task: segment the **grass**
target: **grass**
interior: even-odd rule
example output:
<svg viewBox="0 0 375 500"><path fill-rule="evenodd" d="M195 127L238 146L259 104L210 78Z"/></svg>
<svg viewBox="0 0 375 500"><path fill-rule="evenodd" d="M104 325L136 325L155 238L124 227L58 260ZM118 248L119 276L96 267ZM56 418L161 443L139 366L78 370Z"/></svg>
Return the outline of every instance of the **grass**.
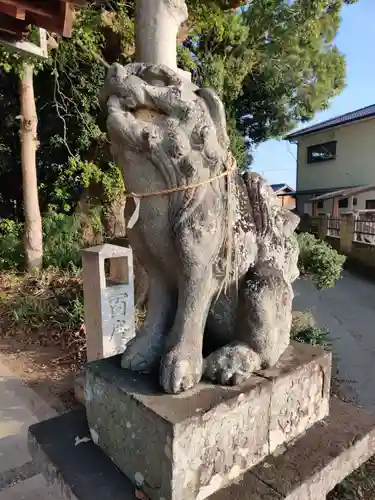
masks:
<svg viewBox="0 0 375 500"><path fill-rule="evenodd" d="M368 461L368 462L358 469L338 485L335 488L327 497L327 500L375 500L375 456Z"/></svg>
<svg viewBox="0 0 375 500"><path fill-rule="evenodd" d="M50 344L60 344L67 352L67 358L71 358L77 361L84 361L86 354L86 344L84 332L84 320L82 278L80 272L62 272L54 268L50 268L37 275L25 274L13 272L2 273L0 280L0 323L3 331L11 332L18 328L23 330L26 336L30 334L36 334L43 345Z"/></svg>
<svg viewBox="0 0 375 500"><path fill-rule="evenodd" d="M93 212L86 216L75 214L70 215L52 212L48 212L43 218L43 264L45 268L53 267L62 270L68 270L73 274L79 270L81 263L80 250L92 241L97 241L100 231L97 214ZM23 235L24 229L23 224L8 219L0 220L0 270L23 270L25 261L24 254ZM101 241L103 235L100 236Z"/></svg>
<svg viewBox="0 0 375 500"><path fill-rule="evenodd" d="M329 333L328 329L318 327L311 312L309 311L302 312L294 311L293 316L291 332L291 338L296 341L316 346L320 346L324 348L329 348L330 344L328 337Z"/></svg>
<svg viewBox="0 0 375 500"><path fill-rule="evenodd" d="M84 318L81 261L80 251L87 243L85 236L88 229L90 234L95 235L99 232L97 214L93 213L86 216L63 214L50 211L43 217L44 263L45 270L37 275L24 273L23 237L23 224L10 220L0 220L0 325L3 331L11 332L18 328L29 334L37 334L43 344L60 343L63 348L67 350L67 356L80 361L85 361L86 345L84 330Z"/></svg>

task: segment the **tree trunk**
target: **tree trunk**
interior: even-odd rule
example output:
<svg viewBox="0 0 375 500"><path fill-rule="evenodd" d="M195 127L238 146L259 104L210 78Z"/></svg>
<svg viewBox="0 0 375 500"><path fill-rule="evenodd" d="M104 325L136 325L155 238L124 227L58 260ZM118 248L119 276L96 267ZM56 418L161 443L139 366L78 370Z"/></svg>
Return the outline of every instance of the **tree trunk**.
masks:
<svg viewBox="0 0 375 500"><path fill-rule="evenodd" d="M125 210L126 200L125 196L119 197L111 202L106 208L105 212L103 215L103 223L104 231L106 236L111 238L124 237L126 234L126 225L124 213Z"/></svg>
<svg viewBox="0 0 375 500"><path fill-rule="evenodd" d="M24 243L27 270L30 272L42 269L43 251L42 220L39 205L36 166L37 132L37 118L34 94L33 81L33 66L27 63L23 63L23 73L20 83L21 122L20 129L21 153L23 193L24 213L25 220Z"/></svg>
<svg viewBox="0 0 375 500"><path fill-rule="evenodd" d="M135 27L136 59L138 62L155 64L163 64L176 71L177 69L177 34L181 25L187 18L187 8L185 0L137 0L135 4Z"/></svg>

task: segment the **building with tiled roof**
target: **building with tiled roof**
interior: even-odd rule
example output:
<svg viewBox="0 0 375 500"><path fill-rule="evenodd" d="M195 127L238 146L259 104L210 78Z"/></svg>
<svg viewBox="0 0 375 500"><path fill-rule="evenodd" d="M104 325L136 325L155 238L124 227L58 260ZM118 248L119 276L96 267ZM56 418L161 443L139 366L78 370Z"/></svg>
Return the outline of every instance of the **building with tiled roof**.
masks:
<svg viewBox="0 0 375 500"><path fill-rule="evenodd" d="M298 130L284 137L289 141L297 144L297 167L296 190L297 209L299 213L305 213L305 204L310 200L324 194L344 190L348 188L375 185L375 104L374 104ZM364 208L374 204L374 199L364 199L374 193L370 191L366 191L361 198ZM340 199L340 208L344 209L345 199ZM321 199L319 205L323 205Z"/></svg>

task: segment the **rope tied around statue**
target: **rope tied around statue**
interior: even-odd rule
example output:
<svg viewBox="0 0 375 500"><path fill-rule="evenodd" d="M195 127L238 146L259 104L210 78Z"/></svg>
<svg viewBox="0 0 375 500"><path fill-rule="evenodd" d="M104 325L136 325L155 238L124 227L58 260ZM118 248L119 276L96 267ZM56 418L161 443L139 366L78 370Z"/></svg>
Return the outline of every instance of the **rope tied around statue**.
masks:
<svg viewBox="0 0 375 500"><path fill-rule="evenodd" d="M235 159L232 154L229 155L231 163L231 167L218 174L214 176L204 180L194 183L182 186L177 186L163 190L146 192L142 193L134 193L136 192L125 193L125 198L127 199L132 198L135 204L135 209L127 224L127 228L132 229L138 220L139 219L140 205L140 200L144 198L154 197L159 196L164 196L175 193L189 190L198 188L211 183L224 177L229 177L231 173L237 170L237 163ZM228 189L228 195L230 194Z"/></svg>
<svg viewBox="0 0 375 500"><path fill-rule="evenodd" d="M233 229L234 213L232 184L230 181L231 174L237 171L237 162L233 155L229 152L228 157L230 161L230 167L218 174L202 181L182 186L177 186L163 190L140 193L124 193L127 199L132 198L135 204L135 209L127 224L127 228L132 229L139 219L140 207L140 199L145 198L159 196L164 196L175 193L197 188L211 183L224 177L228 177L227 190L227 224L225 237L223 243L223 247L226 248L226 259L225 272L223 278L222 284L217 294L217 299L222 291L227 289L231 282L231 276L233 272L236 284L238 279L236 265L233 266L233 261L237 263L237 254L232 260L232 253L238 251L233 244Z"/></svg>

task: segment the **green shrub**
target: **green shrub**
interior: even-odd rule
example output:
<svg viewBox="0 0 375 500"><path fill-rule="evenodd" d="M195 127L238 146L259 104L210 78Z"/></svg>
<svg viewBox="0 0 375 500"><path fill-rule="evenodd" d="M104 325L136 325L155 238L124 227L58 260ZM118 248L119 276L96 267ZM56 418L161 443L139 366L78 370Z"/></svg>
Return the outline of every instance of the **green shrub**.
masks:
<svg viewBox="0 0 375 500"><path fill-rule="evenodd" d="M309 326L297 332L295 331L291 338L296 341L307 344L316 346L320 346L325 348L329 346L329 342L327 338L328 338L329 330L325 328L321 328L317 326Z"/></svg>
<svg viewBox="0 0 375 500"><path fill-rule="evenodd" d="M43 218L44 262L44 267L52 267L60 269L74 269L81 265L80 251L84 245L80 219L77 215L58 214L54 212L50 212Z"/></svg>
<svg viewBox="0 0 375 500"><path fill-rule="evenodd" d="M291 339L303 343L320 346L326 349L330 344L328 339L329 331L328 329L318 327L312 314L310 311L301 312L297 311L293 311L293 317L291 331Z"/></svg>
<svg viewBox="0 0 375 500"><path fill-rule="evenodd" d="M342 269L346 259L346 256L340 254L328 244L322 240L318 240L314 235L307 233L302 233L297 236L300 249L299 262L299 267L301 274L310 274L317 285L318 289L329 288L333 288L338 280L341 276Z"/></svg>
<svg viewBox="0 0 375 500"><path fill-rule="evenodd" d="M75 272L81 265L80 251L84 245L83 225L80 216L74 214L72 215L50 211L43 218L44 268L52 267L62 270L67 270ZM7 219L0 222L0 270L23 270L24 266L23 225ZM101 225L100 216L94 211L88 216L90 225L96 232L100 231L99 225Z"/></svg>
<svg viewBox="0 0 375 500"><path fill-rule="evenodd" d="M23 230L23 225L7 218L0 221L0 270L6 270L16 268L18 269L22 267L24 262L24 249L22 240Z"/></svg>

